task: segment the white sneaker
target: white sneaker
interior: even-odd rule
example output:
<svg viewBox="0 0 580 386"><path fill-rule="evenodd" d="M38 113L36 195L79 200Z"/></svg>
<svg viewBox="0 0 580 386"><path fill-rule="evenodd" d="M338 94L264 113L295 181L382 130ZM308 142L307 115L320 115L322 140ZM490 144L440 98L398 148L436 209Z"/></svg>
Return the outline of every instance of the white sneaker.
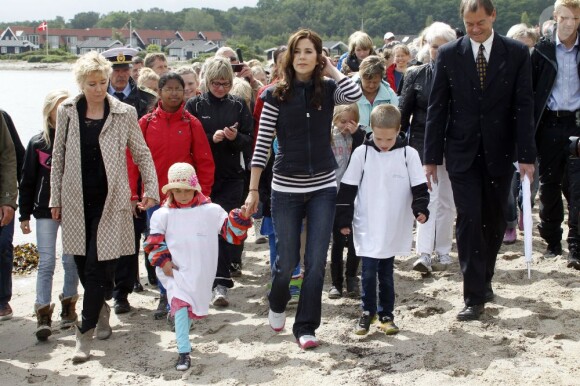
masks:
<svg viewBox="0 0 580 386"><path fill-rule="evenodd" d="M285 312L279 313L277 313L269 309L268 320L271 328L276 332L279 332L284 329L286 316Z"/></svg>
<svg viewBox="0 0 580 386"><path fill-rule="evenodd" d="M452 258L447 254L442 254L444 255L439 255L434 258L432 263L432 267L433 271L446 271L448 268L453 262Z"/></svg>
<svg viewBox="0 0 580 386"><path fill-rule="evenodd" d="M308 349L318 347L320 344L319 340L313 335L303 335L297 341L299 345L302 349Z"/></svg>
<svg viewBox="0 0 580 386"><path fill-rule="evenodd" d="M213 290L213 294L212 303L214 306L221 307L226 307L230 304L229 303L227 296L227 289L226 287L221 285L217 285Z"/></svg>
<svg viewBox="0 0 580 386"><path fill-rule="evenodd" d="M328 298L331 299L338 299L342 297L342 293L334 286L333 285L329 291Z"/></svg>
<svg viewBox="0 0 580 386"><path fill-rule="evenodd" d="M444 254L438 256L439 263L445 265L449 265L453 263L453 261L449 254Z"/></svg>
<svg viewBox="0 0 580 386"><path fill-rule="evenodd" d="M424 273L428 273L432 272L432 265L431 258L429 254L424 253L414 262L413 266L413 270Z"/></svg>

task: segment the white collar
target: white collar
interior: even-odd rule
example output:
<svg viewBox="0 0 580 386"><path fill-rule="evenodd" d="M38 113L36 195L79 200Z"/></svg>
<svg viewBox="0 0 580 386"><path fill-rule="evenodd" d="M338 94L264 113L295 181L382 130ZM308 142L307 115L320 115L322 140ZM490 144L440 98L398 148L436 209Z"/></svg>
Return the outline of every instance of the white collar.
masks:
<svg viewBox="0 0 580 386"><path fill-rule="evenodd" d="M475 42L474 40L470 38L471 46L474 57L474 59L476 59L478 54L480 44L483 44L485 50L484 53L486 59L489 63L489 59L493 42L494 37L495 33L492 29L492 33L488 39L482 43Z"/></svg>

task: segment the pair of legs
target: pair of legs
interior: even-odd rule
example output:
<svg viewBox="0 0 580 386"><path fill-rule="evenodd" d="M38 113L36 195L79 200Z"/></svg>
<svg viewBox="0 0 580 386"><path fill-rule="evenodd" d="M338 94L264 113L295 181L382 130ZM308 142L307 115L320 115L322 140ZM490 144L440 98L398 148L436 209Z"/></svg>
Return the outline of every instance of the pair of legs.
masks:
<svg viewBox="0 0 580 386"><path fill-rule="evenodd" d="M36 230L37 246L40 257L38 267L36 287L36 303L39 307L51 304L51 297L54 273L56 264L56 241L60 222L50 219L42 218L36 220ZM62 254L62 263L64 270L64 281L62 291L63 298L68 298L78 294L77 290L79 279L74 258L72 255Z"/></svg>
<svg viewBox="0 0 580 386"><path fill-rule="evenodd" d="M284 312L287 304L291 297L289 290L289 285L294 269L300 261L300 238L302 223L305 216L307 221L307 231L304 260L304 277L293 330L295 337L299 338L304 335L313 335L320 324L321 316L321 297L323 286L327 252L331 234L336 202L336 187L331 187L307 193L288 193L272 190L272 216L276 235L278 255L272 273L272 287L269 295L270 309L276 313Z"/></svg>
<svg viewBox="0 0 580 386"><path fill-rule="evenodd" d="M140 213L138 217L133 217L133 221L135 240L135 253L130 255L122 256L118 259L115 276L115 285L113 295L115 301L127 301L128 295L133 292L135 282L138 278L138 257L140 249L141 234L142 234L146 227L146 213Z"/></svg>
<svg viewBox="0 0 580 386"><path fill-rule="evenodd" d="M107 299L111 299L114 285L114 277L117 260L99 261L97 247L97 232L101 215L95 216L85 212L86 242L86 256L74 255L79 277L84 289L82 317L82 323L79 330L82 334L96 327L101 309Z"/></svg>
<svg viewBox="0 0 580 386"><path fill-rule="evenodd" d="M344 280L343 253L345 247L347 248L346 271L347 280L349 279L356 278L360 260L355 251L352 232L348 235L343 235L338 227L333 227L331 255L331 270L332 284L342 295L343 284Z"/></svg>
<svg viewBox="0 0 580 386"><path fill-rule="evenodd" d="M538 228L541 236L550 245L560 245L563 231L561 225L564 220L564 209L562 197L562 192L568 203L568 222L569 230L567 239L570 250L578 250L580 246L579 228L578 224L580 211L580 159L569 157L569 136L580 136L580 129L576 125L575 116L560 118L545 115L540 123L536 137L538 152L540 191L540 218L541 222Z"/></svg>
<svg viewBox="0 0 580 386"><path fill-rule="evenodd" d="M457 211L456 236L460 265L464 279L463 287L465 305L469 307L484 304L486 291L491 284L494 273L497 254L501 246L506 226L505 216L508 196L510 190L513 171L509 169L503 176L489 176L485 161L479 157L466 172L450 174L450 178Z"/></svg>
<svg viewBox="0 0 580 386"><path fill-rule="evenodd" d="M7 307L12 295L12 280L13 258L13 246L14 224L14 218L10 223L0 228L0 306Z"/></svg>
<svg viewBox="0 0 580 386"><path fill-rule="evenodd" d="M382 259L366 257L361 257L362 265L362 289L361 298L363 311L368 312L371 317L377 314L381 317L387 317L391 320L395 320L393 315L395 296L393 270L394 256ZM378 280L378 304L377 301L377 278Z"/></svg>
<svg viewBox="0 0 580 386"><path fill-rule="evenodd" d="M430 215L428 221L422 224L417 223L416 250L419 255L425 254L430 255L434 252L438 255L448 255L452 249L453 228L455 217L455 207L451 185L448 173L444 164L437 166L437 173L438 183L432 185L432 189L429 193L431 198L428 207Z"/></svg>

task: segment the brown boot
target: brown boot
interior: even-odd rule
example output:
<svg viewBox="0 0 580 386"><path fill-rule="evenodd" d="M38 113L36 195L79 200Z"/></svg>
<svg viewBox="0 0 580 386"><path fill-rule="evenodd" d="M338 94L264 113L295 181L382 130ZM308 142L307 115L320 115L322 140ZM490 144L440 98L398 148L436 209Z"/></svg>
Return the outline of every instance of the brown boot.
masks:
<svg viewBox="0 0 580 386"><path fill-rule="evenodd" d="M37 328L35 334L39 341L46 341L49 336L52 335L51 325L52 319L51 321L52 313L54 308L54 304L41 305L35 304L35 312L37 319Z"/></svg>
<svg viewBox="0 0 580 386"><path fill-rule="evenodd" d="M62 307L60 327L61 329L65 329L78 324L78 316L76 312L76 304L79 298L79 295L75 295L71 297L64 298L62 293L61 295L60 293L59 298Z"/></svg>
<svg viewBox="0 0 580 386"><path fill-rule="evenodd" d="M72 359L73 363L80 363L85 362L89 359L91 346L92 345L94 329L89 330L82 334L78 326L75 327L76 337L76 343L75 352Z"/></svg>

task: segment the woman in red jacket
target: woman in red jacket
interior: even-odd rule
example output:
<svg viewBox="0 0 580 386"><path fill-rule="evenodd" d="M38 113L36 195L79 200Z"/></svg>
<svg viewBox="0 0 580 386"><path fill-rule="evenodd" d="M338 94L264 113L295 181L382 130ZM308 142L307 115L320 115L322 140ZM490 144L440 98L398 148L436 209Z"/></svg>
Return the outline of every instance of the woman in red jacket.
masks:
<svg viewBox="0 0 580 386"><path fill-rule="evenodd" d="M199 120L184 109L184 94L185 84L183 78L178 74L172 72L162 75L159 81L159 101L157 107L138 121L152 156L160 186L167 184L167 178L169 167L175 163L182 162L191 164L195 169L204 195L209 196L214 182L214 162L211 150L204 130ZM156 319L163 318L167 312L167 301L165 290L160 286L161 295L159 305L155 314ZM136 168L130 168L130 180L133 199L136 200L139 174ZM148 220L159 206L155 206L147 211ZM165 198L164 192L159 191L161 203Z"/></svg>

